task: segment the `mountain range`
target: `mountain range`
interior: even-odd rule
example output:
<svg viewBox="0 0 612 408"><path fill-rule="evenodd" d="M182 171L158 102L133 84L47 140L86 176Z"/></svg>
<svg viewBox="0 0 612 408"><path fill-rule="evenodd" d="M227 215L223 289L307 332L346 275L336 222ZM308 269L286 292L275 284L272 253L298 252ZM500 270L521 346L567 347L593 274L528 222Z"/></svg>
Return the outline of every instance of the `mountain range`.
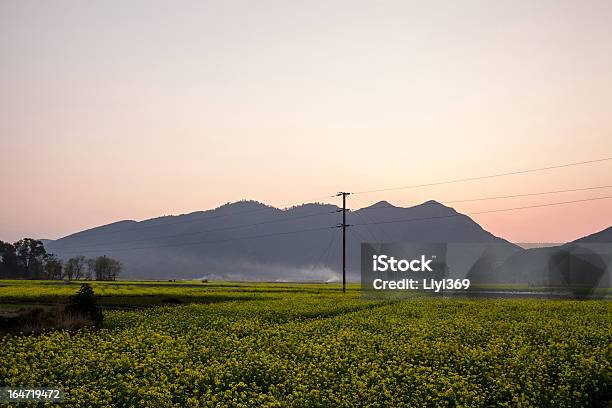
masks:
<svg viewBox="0 0 612 408"><path fill-rule="evenodd" d="M121 221L83 231L55 240L46 240L44 244L48 252L54 253L63 259L78 255L90 257L105 255L118 259L124 266L123 277L135 279L189 279L198 278L261 281L338 281L341 262L340 229L336 227L341 221L341 209L334 205L315 203L280 209L254 201L238 201L210 210L175 216L167 216L141 221ZM361 242L413 242L417 243L490 244L495 248L493 258L472 267L470 273L484 282L524 282L541 281L543 276L525 271L521 263L533 256L541 263L555 249L547 248L535 248L526 250L485 230L469 217L435 201L430 201L411 207L398 207L382 201L347 214L347 266L348 278L352 281L359 281ZM572 243L612 243L612 227Z"/></svg>

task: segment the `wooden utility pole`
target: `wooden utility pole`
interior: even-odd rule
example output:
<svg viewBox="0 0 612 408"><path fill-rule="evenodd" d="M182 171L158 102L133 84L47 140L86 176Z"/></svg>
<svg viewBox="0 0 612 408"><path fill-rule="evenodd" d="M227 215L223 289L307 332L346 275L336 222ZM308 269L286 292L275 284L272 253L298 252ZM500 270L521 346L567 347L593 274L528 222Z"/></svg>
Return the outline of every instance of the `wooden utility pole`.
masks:
<svg viewBox="0 0 612 408"><path fill-rule="evenodd" d="M342 227L342 287L343 293L346 293L346 229L348 226L346 223L346 211L347 213L346 204L346 197L351 194L347 192L339 192L336 196L342 196L342 224L337 227Z"/></svg>

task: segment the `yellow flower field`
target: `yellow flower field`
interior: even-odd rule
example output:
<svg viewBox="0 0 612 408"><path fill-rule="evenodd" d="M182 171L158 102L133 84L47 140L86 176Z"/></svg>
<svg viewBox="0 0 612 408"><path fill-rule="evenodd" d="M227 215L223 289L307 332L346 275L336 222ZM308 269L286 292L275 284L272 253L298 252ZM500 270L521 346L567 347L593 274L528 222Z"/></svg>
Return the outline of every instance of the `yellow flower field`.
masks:
<svg viewBox="0 0 612 408"><path fill-rule="evenodd" d="M567 407L604 405L611 397L612 303L604 301L490 300L430 299L387 303L362 301L355 287L345 296L326 286L307 285L305 290L278 289L283 285L224 285L206 290L221 294L239 294L244 298L201 304L153 307L135 311L105 311L104 328L98 331L86 329L74 333L56 331L37 336L7 336L0 339L0 386L58 386L67 392L64 406L189 407L317 406L466 407L508 406ZM181 287L159 285L164 296ZM187 285L183 290L188 292L195 289ZM49 288L40 289L47 297ZM0 295L9 289L2 287Z"/></svg>

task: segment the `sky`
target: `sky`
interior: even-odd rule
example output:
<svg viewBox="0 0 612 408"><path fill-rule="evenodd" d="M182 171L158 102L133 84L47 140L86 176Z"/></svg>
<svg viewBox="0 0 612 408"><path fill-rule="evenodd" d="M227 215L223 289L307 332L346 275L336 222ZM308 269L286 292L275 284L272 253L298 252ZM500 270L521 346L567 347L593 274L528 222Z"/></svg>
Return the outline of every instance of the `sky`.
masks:
<svg viewBox="0 0 612 408"><path fill-rule="evenodd" d="M63 1L0 0L0 240L13 241L23 237L55 239L83 229L125 219L137 220L209 209L234 200L253 199L277 206L314 199L339 204L332 194L434 182L612 157L612 1L332 1ZM407 207L431 199L443 202L475 198L612 185L612 160L593 164L465 183L349 196L349 207L360 208L382 200ZM564 242L612 226L612 199L473 216L486 230L515 242ZM612 195L612 188L571 193L447 204L467 213Z"/></svg>

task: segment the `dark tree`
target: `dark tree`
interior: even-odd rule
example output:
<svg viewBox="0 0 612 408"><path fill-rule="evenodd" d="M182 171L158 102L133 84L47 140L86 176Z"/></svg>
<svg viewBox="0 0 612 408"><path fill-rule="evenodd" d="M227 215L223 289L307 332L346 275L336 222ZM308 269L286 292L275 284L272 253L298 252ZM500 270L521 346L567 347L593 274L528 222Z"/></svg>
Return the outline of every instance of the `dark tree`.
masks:
<svg viewBox="0 0 612 408"><path fill-rule="evenodd" d="M15 249L14 245L7 242L0 241L0 278L13 278L18 276L19 272L19 266Z"/></svg>
<svg viewBox="0 0 612 408"><path fill-rule="evenodd" d="M92 280L95 275L96 264L96 260L94 259L88 259L86 260L87 268L84 277L87 280Z"/></svg>
<svg viewBox="0 0 612 408"><path fill-rule="evenodd" d="M77 256L69 259L66 263L64 269L64 277L69 280L76 279L80 279L84 276L86 268L86 260L84 256Z"/></svg>
<svg viewBox="0 0 612 408"><path fill-rule="evenodd" d="M66 307L66 312L81 315L91 319L95 326L99 326L102 322L103 318L102 312L97 304L93 288L88 284L84 282L76 295L70 297L68 305Z"/></svg>
<svg viewBox="0 0 612 408"><path fill-rule="evenodd" d="M29 238L25 238L14 243L14 245L18 262L23 272L23 277L30 278L39 279L43 277L44 269L44 262L46 254L46 251L41 241Z"/></svg>
<svg viewBox="0 0 612 408"><path fill-rule="evenodd" d="M112 258L104 256L101 256L95 259L95 272L96 280L116 280L118 276L122 269L122 266L120 262Z"/></svg>
<svg viewBox="0 0 612 408"><path fill-rule="evenodd" d="M62 274L63 264L61 260L57 258L54 254L48 254L45 258L45 263L44 267L46 278L53 280L58 280L62 278Z"/></svg>

